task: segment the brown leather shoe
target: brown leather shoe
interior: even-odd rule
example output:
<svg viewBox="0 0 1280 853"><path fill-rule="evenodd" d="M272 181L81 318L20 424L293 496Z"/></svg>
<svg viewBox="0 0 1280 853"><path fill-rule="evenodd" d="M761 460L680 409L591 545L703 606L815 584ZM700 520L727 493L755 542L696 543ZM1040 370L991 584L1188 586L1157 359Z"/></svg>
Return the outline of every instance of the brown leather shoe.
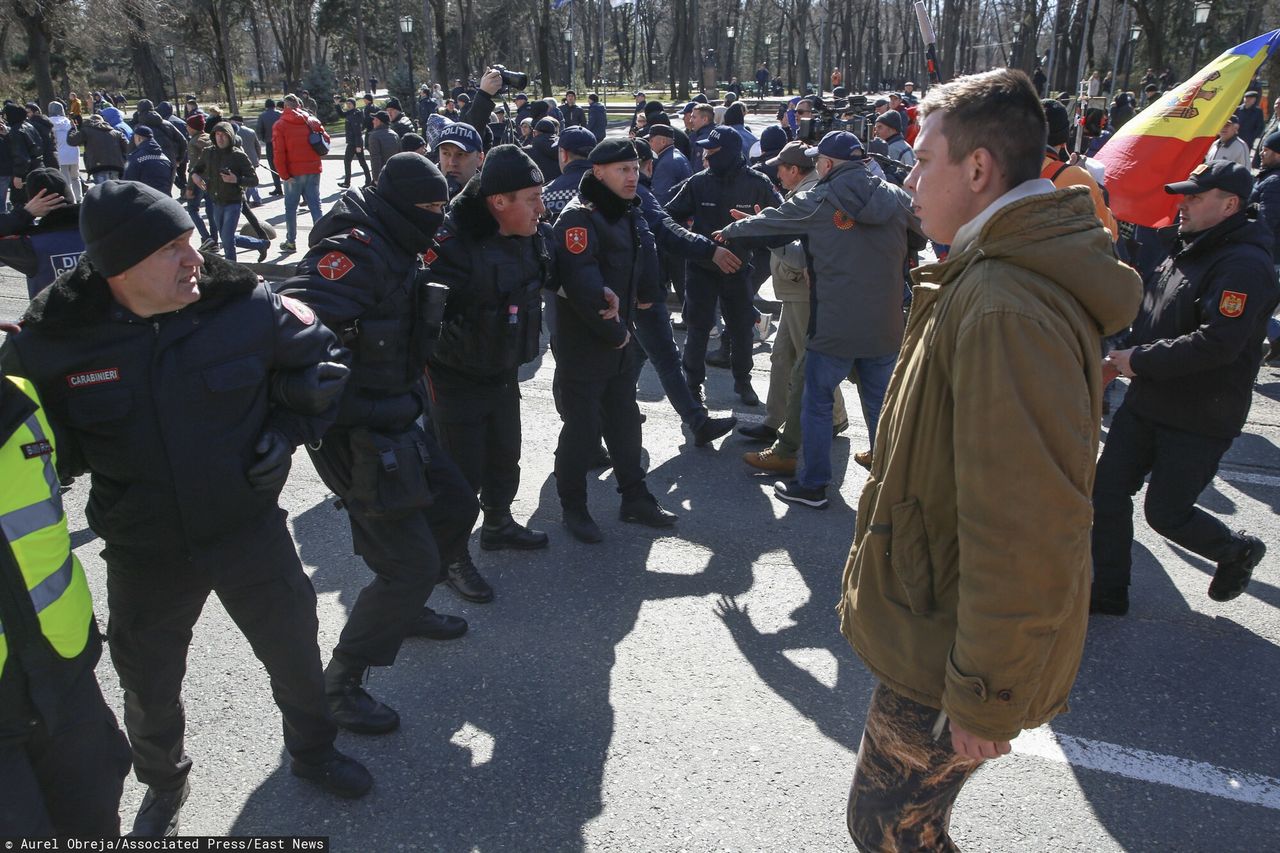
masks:
<svg viewBox="0 0 1280 853"><path fill-rule="evenodd" d="M872 466L872 451L870 450L855 453L854 458L855 462L866 470L870 471Z"/></svg>
<svg viewBox="0 0 1280 853"><path fill-rule="evenodd" d="M757 452L748 452L743 454L743 461L754 468L770 473L788 475L795 475L797 468L797 459L793 457L782 457L771 447Z"/></svg>

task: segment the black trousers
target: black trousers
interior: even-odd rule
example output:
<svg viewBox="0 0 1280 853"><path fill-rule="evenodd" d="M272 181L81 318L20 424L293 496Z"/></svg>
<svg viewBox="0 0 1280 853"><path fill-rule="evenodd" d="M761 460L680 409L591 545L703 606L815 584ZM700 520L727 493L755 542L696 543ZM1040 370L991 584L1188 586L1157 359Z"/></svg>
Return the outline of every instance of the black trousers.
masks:
<svg viewBox="0 0 1280 853"><path fill-rule="evenodd" d="M210 593L215 593L267 671L274 699L282 714L285 745L291 755L305 759L319 758L331 750L337 731L327 711L317 637L318 623L314 588L303 569L282 519L269 536L255 543L256 565L241 566L232 581L211 581L208 575L184 567L123 565L107 548L109 625L108 638L112 660L124 691L124 721L132 746L135 771L140 782L166 791L180 787L193 764L184 749L185 713L180 693L194 626Z"/></svg>
<svg viewBox="0 0 1280 853"><path fill-rule="evenodd" d="M517 378L513 375L509 381L498 384L466 383L451 379L443 381L434 377L431 421L441 446L457 465L472 489L480 494L480 504L487 513L504 513L509 511L519 487L521 446L520 393Z"/></svg>
<svg viewBox="0 0 1280 853"><path fill-rule="evenodd" d="M354 548L374 573L373 579L359 594L333 653L342 661L358 666L386 666L394 663L409 623L418 616L442 573L442 567L463 555L479 511L474 492L460 471L439 446L429 428L423 434L430 458L426 475L435 499L430 507L393 518L376 518L348 509ZM341 498L348 492L351 480L351 458L348 432L336 426L327 433L319 451L307 448L325 484Z"/></svg>
<svg viewBox="0 0 1280 853"><path fill-rule="evenodd" d="M359 151L356 150L357 146L353 146L348 143L344 155L345 181L350 184L353 158L358 158L366 182L369 182L371 178L370 171L365 158L363 146L359 146Z"/></svg>
<svg viewBox="0 0 1280 853"><path fill-rule="evenodd" d="M640 412L636 400L636 386L629 366L608 379L579 379L563 377L558 369L553 382L553 389L562 422L554 467L558 494L563 507L585 509L587 500L587 477L592 461L596 458L602 435L610 455L619 491L626 500L646 494L642 456Z"/></svg>
<svg viewBox="0 0 1280 853"><path fill-rule="evenodd" d="M723 333L731 343L731 371L736 381L749 380L752 366L752 327L755 321L751 280L741 272L731 275L710 271L692 263L687 268L683 319L687 326L683 363L690 385L701 385L705 380L706 370L705 357L711 330L715 324L717 299L724 322Z"/></svg>
<svg viewBox="0 0 1280 853"><path fill-rule="evenodd" d="M60 718L52 731L41 723L22 739L0 744L0 779L4 779L4 793L0 800L0 836L74 836L115 837L119 835L119 806L125 778L132 763L129 744L103 697L92 669L88 667L64 699Z"/></svg>
<svg viewBox="0 0 1280 853"><path fill-rule="evenodd" d="M1199 435L1157 425L1133 413L1128 405L1123 403L1113 418L1102 455L1098 461L1093 494L1094 519L1092 542L1095 586L1107 589L1126 588L1130 582L1133 529L1133 499L1149 472L1150 478L1144 504L1145 518L1153 530L1182 547L1215 562L1233 557L1239 551L1239 539L1224 523L1195 505L1198 496L1211 482L1232 440Z"/></svg>
<svg viewBox="0 0 1280 853"><path fill-rule="evenodd" d="M273 150L273 144L269 141L265 142L266 160L267 165L272 178L274 191L282 191L282 186L280 178L275 169Z"/></svg>

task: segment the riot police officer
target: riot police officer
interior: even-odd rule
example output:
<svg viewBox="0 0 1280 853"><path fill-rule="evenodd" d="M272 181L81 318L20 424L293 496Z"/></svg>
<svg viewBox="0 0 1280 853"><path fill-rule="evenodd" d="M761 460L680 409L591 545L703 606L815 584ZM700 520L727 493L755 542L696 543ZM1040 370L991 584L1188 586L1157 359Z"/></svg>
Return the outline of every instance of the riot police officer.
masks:
<svg viewBox="0 0 1280 853"><path fill-rule="evenodd" d="M337 724L360 733L385 733L399 727L399 714L371 697L360 684L368 667L392 664L406 635L450 640L466 631L465 621L423 607L441 576L441 561L470 568L455 569L466 591L479 579L465 548L479 509L463 476L418 422L424 408L422 379L442 307L420 273L419 255L427 251L442 220L448 186L440 172L420 154L405 152L390 157L374 188L348 190L313 230L310 251L299 264L296 276L277 285L279 291L304 301L352 350L352 373L334 425L318 448L308 448L320 476L342 501L350 518L354 548L376 575L354 604L324 676L331 711Z"/></svg>
<svg viewBox="0 0 1280 853"><path fill-rule="evenodd" d="M486 550L543 548L548 544L547 534L518 524L509 512L519 486L521 439L518 368L539 356L542 292L552 279L551 226L538 223L542 214L542 173L516 145L500 145L490 150L480 171L451 203L435 249L428 254L431 281L449 287L442 332L430 363L432 424L441 443L479 494L484 516L480 546Z"/></svg>
<svg viewBox="0 0 1280 853"><path fill-rule="evenodd" d="M629 139L610 139L598 144L589 157L593 170L582 178L580 195L566 206L556 221L553 241L559 290L552 340L556 357L555 392L563 424L556 452L555 475L565 525L574 537L586 543L602 542L602 534L587 510L587 472L596 456L602 432L611 457L622 500L620 519L653 527L670 527L677 517L663 508L645 486L641 452L641 426L632 361L631 329L637 313L664 297L657 283L657 249L635 199L639 180L638 154ZM607 305L606 285L618 295L618 315L613 318L602 313Z"/></svg>
<svg viewBox="0 0 1280 853"><path fill-rule="evenodd" d="M201 256L191 245L192 221L180 203L137 181L108 181L88 191L80 211L87 256L37 296L1 352L6 375L28 378L37 388L57 437L59 473L64 478L92 472L86 516L106 545L110 653L124 691L125 718L138 779L149 787L132 827L137 836L172 834L189 791L181 689L191 632L210 593L214 591L265 666L283 721L292 772L344 797L359 797L373 785L368 771L333 747L337 729L327 713L319 654L314 590L304 572L277 501L296 445L317 441L334 417L340 381L320 393L322 375L346 375L342 364L325 365L345 357L336 339L303 304L271 293L252 272L213 256Z"/></svg>
<svg viewBox="0 0 1280 853"><path fill-rule="evenodd" d="M745 405L758 406L759 399L750 382L752 363L753 290L750 277L753 268L748 263L734 273L724 273L709 259L689 263L686 285L684 317L688 330L683 360L688 381L696 396L701 396L706 370L704 359L718 299L725 324L724 332L731 344L731 367L735 382L734 389ZM736 210L749 214L760 208L779 206L783 202L768 177L748 167L742 152L743 138L730 126L716 126L706 137L695 142L706 152L707 167L684 182L666 206L668 213L677 220L693 219L693 231L708 238L732 221L731 211Z"/></svg>

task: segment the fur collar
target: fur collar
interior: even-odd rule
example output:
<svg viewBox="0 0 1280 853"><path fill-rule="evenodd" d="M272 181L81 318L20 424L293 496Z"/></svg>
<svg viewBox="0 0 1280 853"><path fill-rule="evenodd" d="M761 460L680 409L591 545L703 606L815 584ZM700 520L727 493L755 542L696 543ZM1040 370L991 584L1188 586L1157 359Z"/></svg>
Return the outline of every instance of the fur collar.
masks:
<svg viewBox="0 0 1280 853"><path fill-rule="evenodd" d="M479 194L480 177L478 173L465 186L449 205L447 224L454 233L471 239L482 240L498 232L499 225L490 212L484 198Z"/></svg>
<svg viewBox="0 0 1280 853"><path fill-rule="evenodd" d="M580 193L585 200L593 204L610 223L616 223L626 215L630 210L639 206L640 202L638 197L628 200L620 198L590 172L583 175L580 187Z"/></svg>
<svg viewBox="0 0 1280 853"><path fill-rule="evenodd" d="M94 268L86 253L75 268L63 274L32 300L20 322L24 327L53 329L85 326L100 322L109 309L112 299L107 280ZM205 254L200 282L201 298L195 305L199 307L210 306L222 301L251 292L258 284L258 276L246 267L231 263L220 257Z"/></svg>

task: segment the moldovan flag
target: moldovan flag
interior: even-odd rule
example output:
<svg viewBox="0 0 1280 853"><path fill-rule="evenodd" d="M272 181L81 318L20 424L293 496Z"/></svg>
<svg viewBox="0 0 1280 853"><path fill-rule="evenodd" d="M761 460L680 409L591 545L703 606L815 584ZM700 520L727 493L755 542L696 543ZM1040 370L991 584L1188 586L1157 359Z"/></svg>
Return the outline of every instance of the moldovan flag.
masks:
<svg viewBox="0 0 1280 853"><path fill-rule="evenodd" d="M1186 179L1195 166L1202 163L1213 140L1236 109L1260 65L1268 58L1280 39L1280 29L1254 38L1225 52L1186 81L1166 93L1118 130L1096 156L1106 166L1106 185L1113 214L1118 219L1150 227L1163 227L1175 222L1177 197L1164 193L1163 185Z"/></svg>

